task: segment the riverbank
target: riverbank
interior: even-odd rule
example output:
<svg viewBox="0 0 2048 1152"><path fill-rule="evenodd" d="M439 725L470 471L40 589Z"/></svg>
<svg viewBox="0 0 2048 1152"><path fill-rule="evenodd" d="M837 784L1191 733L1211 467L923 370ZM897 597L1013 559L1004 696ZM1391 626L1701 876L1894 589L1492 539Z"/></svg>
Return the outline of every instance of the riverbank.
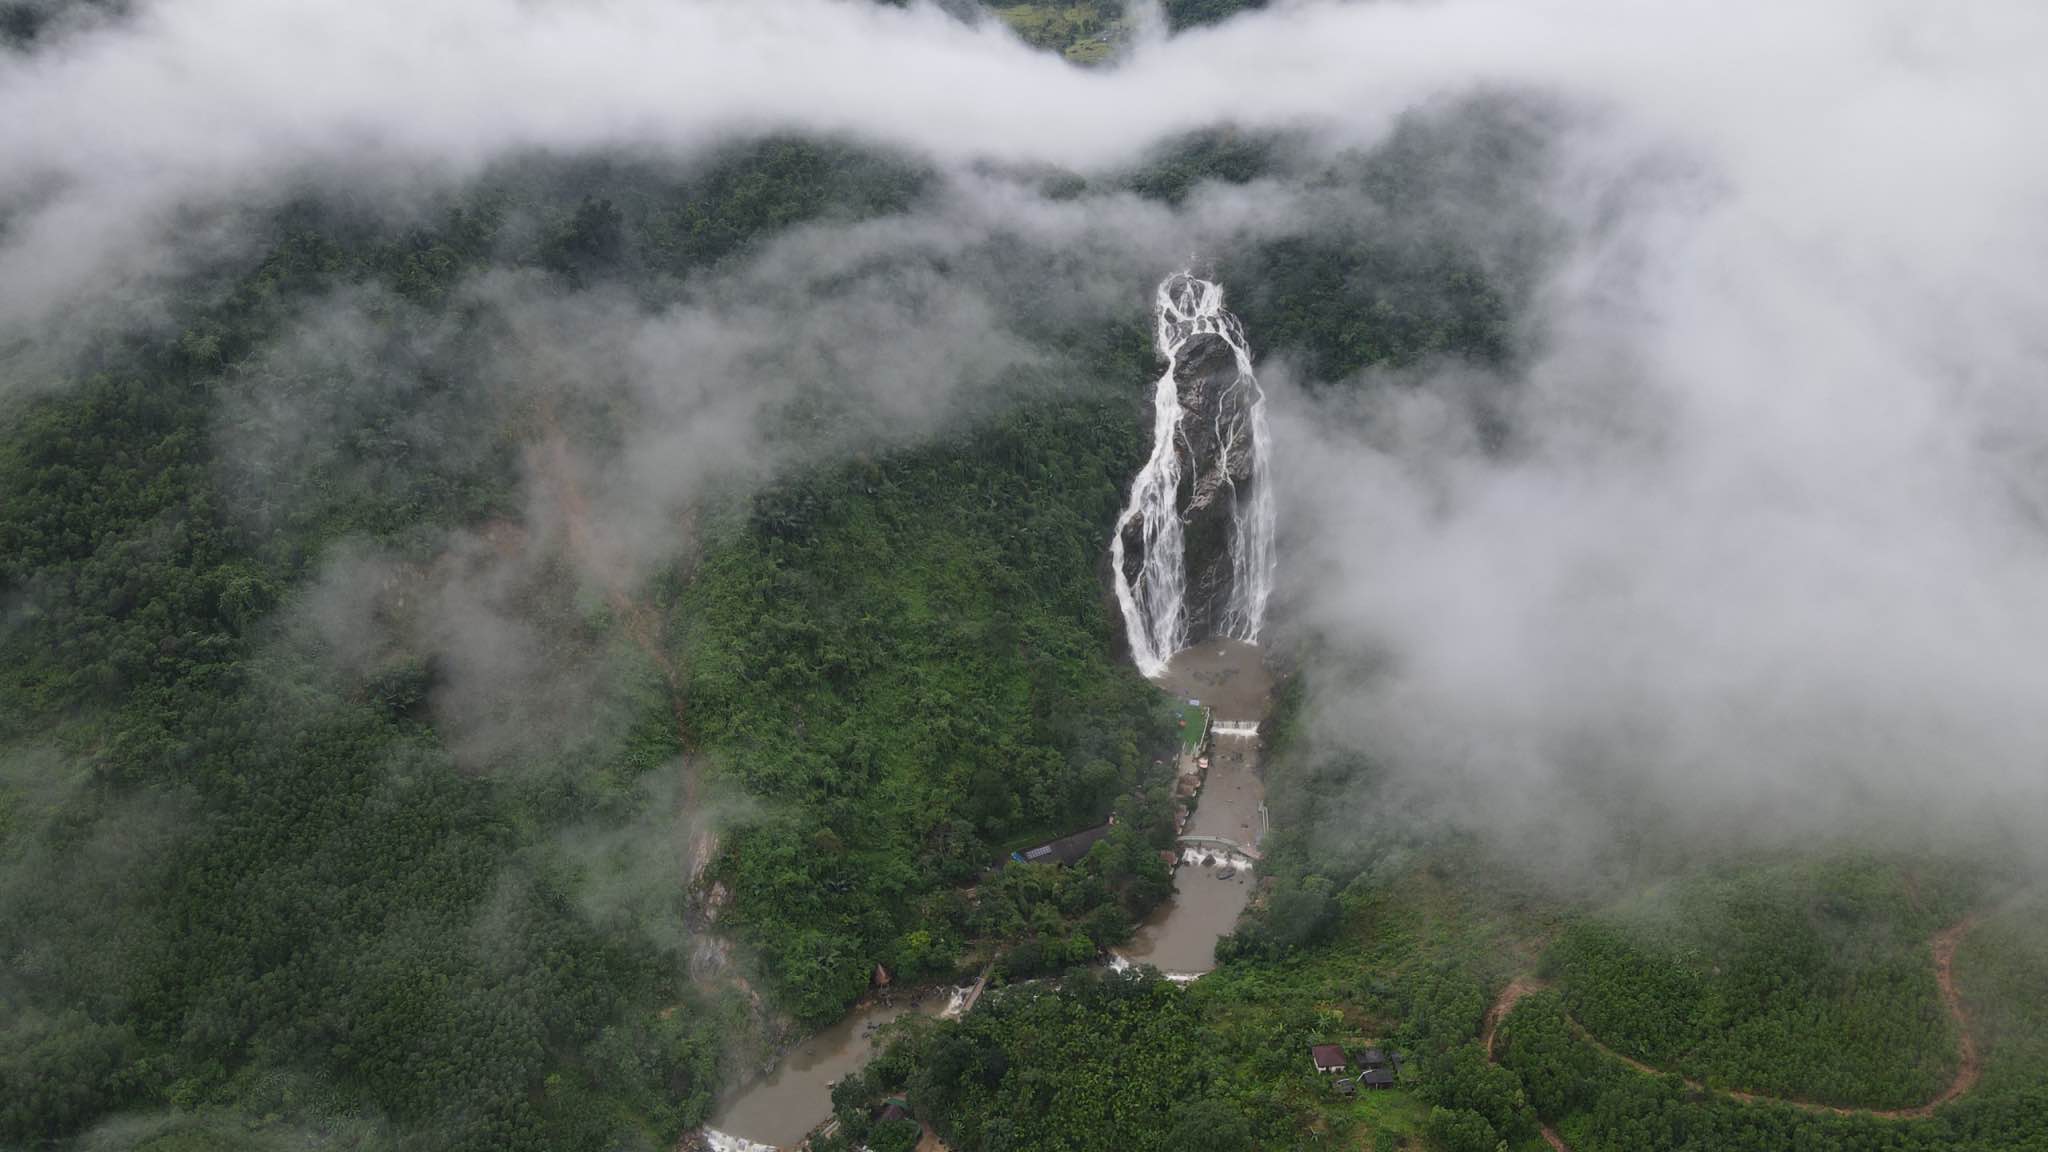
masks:
<svg viewBox="0 0 2048 1152"><path fill-rule="evenodd" d="M1255 892L1257 846L1265 831L1264 791L1257 732L1271 704L1272 681L1259 648L1239 641L1211 641L1177 654L1155 683L1182 701L1196 701L1210 714L1211 735L1199 754L1185 757L1182 771L1194 773L1200 784L1179 834L1195 840L1181 845L1173 895L1143 922L1128 944L1112 953L1112 963L1152 965L1175 979L1191 979L1213 969L1215 942L1233 930ZM831 1085L864 1066L874 1050L874 1033L911 1010L942 1016L966 1010L987 978L970 988L926 988L922 999L864 1000L840 1021L792 1045L772 1072L747 1084L724 1103L704 1130L706 1145L717 1152L757 1152L795 1148L831 1115Z"/></svg>
<svg viewBox="0 0 2048 1152"><path fill-rule="evenodd" d="M1180 700L1196 702L1209 712L1211 737L1202 751L1183 765L1200 779L1190 813L1178 831L1182 839L1173 895L1139 926L1131 941L1114 954L1124 964L1148 964L1177 979L1192 979L1214 968L1215 942L1233 930L1254 893L1257 848L1265 833L1264 780L1260 765L1258 731L1272 705L1272 680L1260 648L1240 641L1211 640L1176 654L1156 682Z"/></svg>
<svg viewBox="0 0 2048 1152"><path fill-rule="evenodd" d="M910 1013L944 1017L957 1016L970 1008L987 983L987 971L971 986L932 985L862 1000L839 1021L796 1042L783 1053L773 1071L746 1084L723 1103L703 1130L704 1146L716 1152L770 1152L797 1147L832 1114L831 1089L839 1080L863 1067L873 1053L876 1034L888 1024Z"/></svg>

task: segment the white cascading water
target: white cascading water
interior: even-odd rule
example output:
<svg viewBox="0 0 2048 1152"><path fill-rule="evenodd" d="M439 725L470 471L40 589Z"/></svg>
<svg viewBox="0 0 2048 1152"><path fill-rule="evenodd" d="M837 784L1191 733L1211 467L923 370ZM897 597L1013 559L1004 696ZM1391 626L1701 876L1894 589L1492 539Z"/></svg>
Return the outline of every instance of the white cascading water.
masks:
<svg viewBox="0 0 2048 1152"><path fill-rule="evenodd" d="M1218 470L1229 484L1233 525L1231 593L1217 631L1248 643L1257 641L1274 576L1274 509L1264 445L1267 438L1265 398L1252 369L1250 352L1238 319L1223 308L1221 286L1183 271L1161 281L1155 299L1156 347L1167 365L1154 390L1155 418L1151 456L1134 481L1130 501L1117 523L1110 548L1114 586L1135 664L1148 678L1160 675L1188 639L1183 517L1175 502L1182 473L1176 442L1185 442L1176 372L1180 355L1190 339L1202 333L1219 337L1233 350L1237 375L1216 403ZM1125 531L1135 523L1140 529L1144 559L1134 582L1125 572ZM1230 464L1241 453L1250 456L1250 498L1240 500ZM1240 408L1250 414L1245 421L1229 419ZM1240 395L1249 388L1249 403Z"/></svg>
<svg viewBox="0 0 2048 1152"><path fill-rule="evenodd" d="M1276 569L1274 543L1276 513L1269 475L1266 399L1252 369L1250 349L1236 316L1224 311L1228 331L1225 336L1233 351L1238 372L1232 390L1249 389L1248 420L1237 431L1247 440L1241 445L1234 439L1227 441L1225 451L1240 450L1250 453L1250 499L1244 499L1233 481L1231 488L1233 527L1233 578L1231 595L1219 631L1228 637L1252 643L1258 641ZM1221 289L1216 291L1220 308ZM1223 475L1232 475L1227 465Z"/></svg>
<svg viewBox="0 0 2048 1152"><path fill-rule="evenodd" d="M1168 364L1154 391L1155 416L1152 453L1134 481L1129 503L1117 522L1110 546L1114 588L1124 619L1133 659L1142 674L1152 678L1163 672L1170 656L1181 648L1186 635L1185 582L1182 523L1175 502L1180 470L1174 445L1182 415L1175 377L1177 351L1184 339L1173 336L1187 311L1170 291L1174 277L1160 284L1155 301L1156 346ZM1125 572L1125 530L1135 520L1141 525L1145 559L1134 585Z"/></svg>

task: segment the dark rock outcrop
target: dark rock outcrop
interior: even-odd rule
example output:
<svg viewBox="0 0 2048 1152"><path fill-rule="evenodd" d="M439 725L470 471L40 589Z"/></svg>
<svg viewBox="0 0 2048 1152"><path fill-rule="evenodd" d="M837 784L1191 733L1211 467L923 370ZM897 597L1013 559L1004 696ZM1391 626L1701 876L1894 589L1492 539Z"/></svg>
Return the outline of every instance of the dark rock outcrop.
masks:
<svg viewBox="0 0 2048 1152"><path fill-rule="evenodd" d="M1191 336L1179 351L1174 377L1182 411L1176 448L1180 473L1175 505L1182 518L1187 584L1184 600L1189 644L1219 633L1233 590L1233 544L1236 502L1249 497L1253 474L1251 419L1252 388L1241 378L1233 349L1222 337L1204 333ZM1126 576L1134 581L1146 558L1141 526L1134 522L1124 529Z"/></svg>

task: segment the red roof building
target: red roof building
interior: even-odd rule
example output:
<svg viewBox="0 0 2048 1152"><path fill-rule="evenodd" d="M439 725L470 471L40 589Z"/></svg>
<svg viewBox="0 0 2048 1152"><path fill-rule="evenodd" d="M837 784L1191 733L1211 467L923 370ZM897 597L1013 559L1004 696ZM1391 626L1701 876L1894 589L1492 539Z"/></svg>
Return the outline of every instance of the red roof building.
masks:
<svg viewBox="0 0 2048 1152"><path fill-rule="evenodd" d="M1347 1066L1347 1061L1343 1048L1338 1045L1326 1045L1312 1046L1311 1054L1317 1073L1332 1074L1344 1071Z"/></svg>

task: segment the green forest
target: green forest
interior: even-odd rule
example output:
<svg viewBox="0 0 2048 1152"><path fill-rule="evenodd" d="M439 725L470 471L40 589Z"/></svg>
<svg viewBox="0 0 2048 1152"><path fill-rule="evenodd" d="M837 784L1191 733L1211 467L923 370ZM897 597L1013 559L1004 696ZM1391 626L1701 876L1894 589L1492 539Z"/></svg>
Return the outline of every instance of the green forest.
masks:
<svg viewBox="0 0 2048 1152"><path fill-rule="evenodd" d="M1811 1102L1877 1108L1908 1107L1935 1098L1955 1074L1957 1035L1940 1002L1926 942L1965 911L1962 894L1931 883L1904 884L1895 868L1832 861L1756 868L1732 877L1699 878L1641 896L1611 916L1575 924L1551 956L1567 1009L1587 1030L1626 1055L1712 1086Z"/></svg>
<svg viewBox="0 0 2048 1152"><path fill-rule="evenodd" d="M1035 3L1016 0L979 0L1027 44L1059 53L1065 59L1078 65L1096 65L1111 59L1130 33L1135 18L1128 0L1044 0ZM1215 23L1240 12L1264 7L1264 0L1165 0L1160 9L1170 30L1178 31Z"/></svg>
<svg viewBox="0 0 2048 1152"><path fill-rule="evenodd" d="M1111 401L1027 408L957 447L916 451L781 485L755 500L745 523L713 545L675 608L689 668L687 697L704 755L766 810L730 833L717 875L731 886L733 922L764 958L799 1016L830 1021L866 989L876 964L912 978L951 974L967 942L1030 939L1092 961L1096 945L1118 944L1167 889L1157 850L1170 842L1170 770L1159 763L1174 739L1161 696L1116 657L1094 565L1137 439L1127 402ZM1098 824L1115 812L1120 827L1078 873L1015 868L971 903L957 895L1012 850Z"/></svg>
<svg viewBox="0 0 2048 1152"><path fill-rule="evenodd" d="M1609 902L1560 895L1509 869L1472 860L1468 841L1439 829L1385 826L1334 853L1312 814L1332 796L1382 786L1371 763L1323 756L1301 737L1299 679L1278 700L1268 750L1275 821L1262 897L1236 933L1219 944L1220 970L1186 987L1129 975L1066 980L1057 996L1031 984L995 994L966 1021L912 1025L839 1098L842 1131L858 1135L873 1097L898 1093L955 1146L1040 1148L1191 1147L1226 1149L1330 1147L1488 1152L1545 1148L1553 1136L1572 1149L1988 1149L2048 1147L2038 1005L2048 977L2048 942L2038 930L2038 900L2011 899L2007 878L1980 863L1836 850L1744 864L1658 864L1671 875ZM1406 1058L1397 1088L1344 1094L1308 1067L1308 1048L1325 1043L1400 1051ZM1962 1041L1936 987L1934 939L1956 938L1953 975L1972 1034L1972 1076L1961 1096L1926 1115L1961 1073ZM1511 982L1531 986L1493 1036L1493 1013ZM1147 1002L1172 1028L1160 1035L1130 1005ZM1089 1038L1115 1035L1118 1059L1103 1061Z"/></svg>
<svg viewBox="0 0 2048 1152"><path fill-rule="evenodd" d="M774 138L680 173L624 162L507 164L405 229L350 204L298 199L269 217L262 251L189 278L167 333L140 333L7 416L0 434L0 591L11 605L0 705L0 850L6 859L0 1142L46 1144L121 1112L152 1139L405 1143L439 1148L570 1147L623 1139L661 1143L703 1119L757 1023L731 994L689 978L674 942L690 914L687 884L648 885L620 830L664 827L678 759L702 763L708 796L746 799L704 881L725 891L724 924L780 1009L805 1023L835 1019L882 966L915 980L948 978L994 959L1011 982L1094 959L1166 895L1173 713L1123 662L1100 578L1101 546L1140 448L1135 381L1154 372L1140 317L1059 336L1080 371L1012 381L941 443L859 455L706 506L698 559L651 589L658 644L558 564L525 573L508 593L552 657L595 670L583 709L478 761L436 718L449 669L402 639L347 662L306 621L329 597L332 559L371 547L401 576L445 563L450 532L491 532L527 499L529 449L548 403L574 429L602 425L575 400L483 387L476 359L503 321L469 304L461 285L487 269L521 269L568 293L620 282L655 307L795 224L901 212L927 193L922 170L873 151ZM274 343L306 308L339 291L379 298L391 349L428 348L408 385L347 392L347 369L276 355ZM227 456L223 431L278 403L319 406L346 450L293 455L287 472ZM988 869L1013 849L1116 817L1119 827L1080 867ZM1196 140L1122 179L1163 198L1229 158ZM1324 298L1328 285L1308 276L1260 298L1275 321ZM1418 282L1455 314L1471 296L1458 273ZM462 451L418 452L422 430L461 428ZM1401 315L1402 346L1446 329ZM1324 918L1328 896L1308 887L1304 915Z"/></svg>
<svg viewBox="0 0 2048 1152"><path fill-rule="evenodd" d="M2038 1007L2048 976L2037 900L2008 899L2005 881L1974 866L1841 854L1695 870L1603 909L1529 886L1512 872L1459 861L1456 845L1397 846L1358 872L1301 877L1281 863L1262 907L1219 951L1225 966L1185 987L1128 975L1066 980L1057 995L1031 984L996 994L965 1021L909 1027L843 1096L844 1130L857 1133L873 1096L900 1092L942 1134L967 1146L1043 1148L1154 1146L1170 1131L1202 1148L1539 1149L1546 1128L1573 1149L2012 1149L2048 1147ZM1346 1096L1309 1068L1308 1048L1325 1043L1399 1051L1407 1057L1398 1088ZM1933 936L1961 922L1953 968L1982 1076L1929 1116L1920 1106L1945 1098L1958 1071L1959 1038L1934 992ZM1624 1045L1660 1026L1688 1039L1708 1009L1721 1032L1645 1072L1624 1063ZM1511 980L1534 983L1499 1027L1489 1054L1490 1012ZM1864 1100L1845 1112L1819 1104L1828 1085L1845 1085ZM1690 999L1674 989L1682 962L1699 966ZM1119 1058L1104 1061L1089 1038L1115 1035ZM1313 916L1301 913L1301 890L1324 894ZM1030 1117L1057 1114L1063 1124L1035 1129ZM1303 758L1282 756L1280 772L1301 770ZM1173 1022L1167 1034L1148 1031L1154 1017ZM1077 1132L1119 1131L1100 1143Z"/></svg>
<svg viewBox="0 0 2048 1152"><path fill-rule="evenodd" d="M1852 1152L1863 1149L1934 1150L2036 1149L2048 1146L2048 1091L2043 1088L2048 1051L2043 1051L2039 1013L2048 966L2044 966L2038 904L2001 902L1958 946L1955 975L1980 1045L1984 1076L1967 1094L1928 1116L1897 1119L1737 1101L1721 1094L1694 1092L1674 1077L1645 1076L1591 1045L1573 1024L1562 997L1550 992L1525 1001L1502 1030L1502 1063L1519 1071L1531 1103L1576 1149L1735 1150L1805 1147Z"/></svg>
<svg viewBox="0 0 2048 1152"><path fill-rule="evenodd" d="M822 213L880 212L916 193L917 173L862 154L773 140L738 152L701 175L660 183L643 171L531 168L504 173L431 224L396 234L340 207L306 202L278 213L260 259L189 286L177 333L108 352L103 369L9 412L0 440L0 588L19 609L5 632L0 757L0 935L12 960L0 985L0 1144L45 1144L120 1109L172 1109L171 1132L227 1127L256 1142L360 1142L384 1131L420 1148L575 1147L631 1138L662 1144L706 1116L740 1012L689 983L651 925L595 915L581 898L586 865L563 840L591 825L628 827L650 803L641 785L683 750L659 670L600 613L578 611L564 572L536 572L528 589L551 647L606 669L583 722L483 773L459 763L424 703L438 684L432 663L404 650L338 676L330 654L288 625L332 541L369 539L425 563L443 532L506 514L516 504L518 417L455 373L350 410L356 451L295 474L274 515L251 520L245 478L219 458L218 419L249 391L338 384L276 376L259 351L298 306L342 287L376 287L432 318L459 280L490 263L521 262L568 281L613 263L672 277L736 257L764 233ZM407 424L439 403L482 447L409 467ZM538 220L527 247L508 247L508 222Z"/></svg>
<svg viewBox="0 0 2048 1152"><path fill-rule="evenodd" d="M1550 107L1487 88L1402 114L1371 148L1314 149L1286 131L1218 122L1085 174L1006 161L960 173L864 138L732 130L687 162L632 148L517 152L390 204L354 184L297 184L211 223L241 239L181 254L133 321L49 358L0 345L0 1148L172 1152L686 1149L738 1086L862 1004L986 984L964 1017L902 1016L832 1093L836 1126L815 1152L910 1149L929 1127L956 1152L1443 1152L2048 1151L2048 910L2005 862L1832 843L1735 859L1626 840L1579 873L1511 859L1414 798L1384 763L1316 740L1315 694L1387 668L1346 665L1291 623L1268 648L1281 681L1259 750L1269 822L1247 910L1198 982L1106 962L1171 895L1181 724L1201 712L1144 680L1129 660L1106 547L1147 445L1148 388L1162 370L1145 309L1173 228L1209 228L1197 270L1217 278L1286 399L1352 413L1447 368L1488 461L1518 458L1513 416L1559 226L1536 202L1569 125ZM1133 8L1113 0L1055 0L981 12L1099 78L1132 33ZM628 450L692 372L714 376L721 444L678 438L674 504L635 505L605 483L673 479ZM893 409L833 390L867 319L904 311L885 370L909 379L956 354L979 374ZM0 68L17 63L127 5L89 0L0 0ZM641 321L759 323L758 343L681 368ZM1393 1087L1350 1090L1311 1066L1311 1047L1398 1053ZM1265 6L1250 0L1167 0L1158 9L1176 34ZM1130 249L1071 251L1075 204L1127 225ZM1012 853L1108 823L1109 832L1073 864L1025 864ZM1219 206L1285 185L1288 217L1224 229ZM982 360L942 347L957 303L996 349ZM820 337L780 326L831 304L854 319ZM616 387L634 357L659 363L657 387Z"/></svg>

